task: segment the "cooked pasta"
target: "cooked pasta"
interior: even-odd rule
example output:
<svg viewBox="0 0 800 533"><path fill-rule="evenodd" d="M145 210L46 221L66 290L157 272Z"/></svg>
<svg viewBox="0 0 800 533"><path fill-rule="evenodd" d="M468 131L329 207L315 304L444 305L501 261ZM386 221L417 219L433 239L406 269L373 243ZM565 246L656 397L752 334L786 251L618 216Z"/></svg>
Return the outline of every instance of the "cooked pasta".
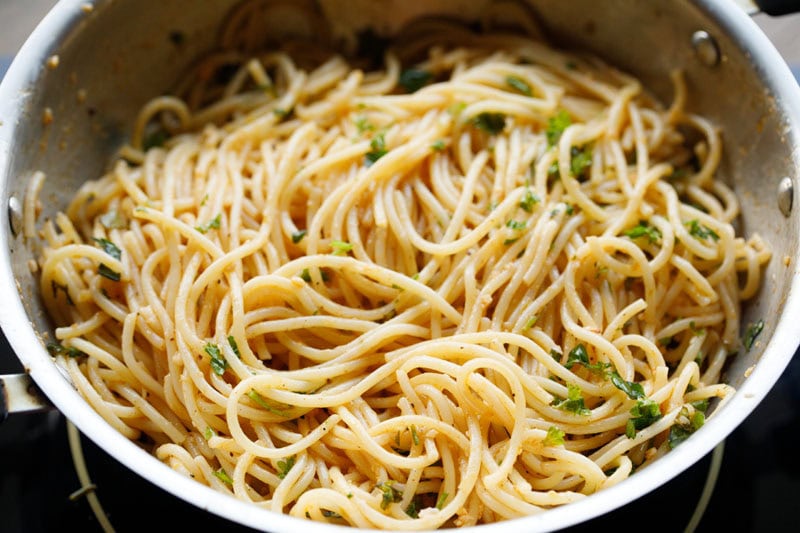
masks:
<svg viewBox="0 0 800 533"><path fill-rule="evenodd" d="M740 302L756 294L769 250L756 234L746 240L734 231L739 209L735 195L717 176L723 144L714 124L686 109L691 97L678 71L672 107L663 107L632 77L591 56L567 53L526 36L491 29L475 32L442 20L416 23L388 47L378 67L311 43L292 43L257 53L247 23L250 6L233 14L218 51L199 63L174 95L156 98L143 107L128 145L107 175L84 184L64 212L43 225L41 295L57 327L51 348L83 397L109 424L181 473L268 510L365 528L427 529L494 522L568 504L620 482L679 443L702 425L709 399L728 397L733 388L720 381L726 358L740 346Z"/></svg>

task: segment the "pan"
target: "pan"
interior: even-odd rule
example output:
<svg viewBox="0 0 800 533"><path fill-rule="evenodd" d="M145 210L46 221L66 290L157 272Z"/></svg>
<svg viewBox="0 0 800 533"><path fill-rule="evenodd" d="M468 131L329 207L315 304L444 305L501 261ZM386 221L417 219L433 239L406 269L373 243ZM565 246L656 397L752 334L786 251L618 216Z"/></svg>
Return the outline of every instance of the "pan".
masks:
<svg viewBox="0 0 800 533"><path fill-rule="evenodd" d="M101 175L128 134L137 109L149 99L168 90L193 59L211 47L220 21L236 2L226 0L214 2L109 0L92 3L76 0L63 0L48 14L23 47L0 86L0 197L9 217L0 217L0 286L5 302L0 308L0 325L27 373L47 399L95 443L139 475L202 509L254 528L275 531L334 531L334 526L299 521L222 495L177 473L110 427L79 395L44 347L53 328L42 306L31 264L37 251L35 243L25 237L22 214L26 187L37 170L49 176L42 194L43 217L55 215L84 180ZM689 441L622 483L574 503L525 518L478 527L482 531L539 531L558 529L599 516L660 486L704 456L745 419L772 387L800 344L800 282L798 275L800 232L796 183L800 166L800 90L779 54L749 17L731 2L708 0L607 0L532 0L528 3L548 37L558 45L592 52L637 76L662 102L670 100L669 70L683 68L694 107L723 127L726 145L721 170L742 201L741 229L764 235L773 251L759 294L743 308L743 323L764 322L764 328L752 350L739 354L726 369L725 378L737 391ZM386 1L381 2L320 0L317 9L329 28L389 35L416 16L441 15L469 20L477 17L488 0ZM31 388L18 376L11 381L18 394ZM775 13L797 7L780 1L772 8ZM30 402L20 409L36 409L42 405Z"/></svg>

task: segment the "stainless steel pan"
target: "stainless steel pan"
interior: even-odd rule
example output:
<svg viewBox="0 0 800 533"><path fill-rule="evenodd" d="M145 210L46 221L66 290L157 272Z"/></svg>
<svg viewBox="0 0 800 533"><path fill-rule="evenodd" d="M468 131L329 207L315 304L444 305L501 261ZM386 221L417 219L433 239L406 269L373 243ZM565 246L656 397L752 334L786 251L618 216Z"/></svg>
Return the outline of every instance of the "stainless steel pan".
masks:
<svg viewBox="0 0 800 533"><path fill-rule="evenodd" d="M103 449L150 481L201 508L249 526L274 531L333 531L332 526L303 522L234 500L180 475L113 430L80 398L43 347L51 328L38 297L36 279L28 265L37 248L21 236L21 208L25 187L35 170L47 173L43 216L51 216L63 206L83 180L101 175L127 134L137 109L148 99L167 90L193 58L211 46L218 24L235 0L218 0L213 2L106 0L87 8L85 0L62 0L38 27L18 55L0 86L0 203L8 207L8 217L0 217L0 324L26 371L57 408ZM739 391L690 441L622 483L579 502L526 518L479 528L483 531L555 530L603 514L663 484L704 456L749 414L777 380L800 342L799 213L796 186L800 164L800 90L782 59L756 25L731 2L707 0L529 0L548 34L558 44L592 51L640 77L651 90L665 101L671 98L668 72L675 67L685 69L693 106L723 127L726 146L722 171L741 198L743 230L764 235L774 251L760 294L744 310L744 323L764 318L766 326L753 350L739 354L727 369L727 381ZM472 18L488 0L385 0L320 0L321 12L333 30L369 28L387 34L417 15L438 13ZM178 30L187 37L178 47L169 37ZM47 58L58 55L58 68L48 68ZM52 113L52 123L42 119L45 107Z"/></svg>

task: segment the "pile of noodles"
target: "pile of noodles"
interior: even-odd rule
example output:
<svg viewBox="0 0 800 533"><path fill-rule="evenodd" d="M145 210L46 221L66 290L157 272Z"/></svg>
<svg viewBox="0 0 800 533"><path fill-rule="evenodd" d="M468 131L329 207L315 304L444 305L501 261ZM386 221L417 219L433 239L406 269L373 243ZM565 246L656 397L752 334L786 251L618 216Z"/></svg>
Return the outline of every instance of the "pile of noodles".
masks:
<svg viewBox="0 0 800 533"><path fill-rule="evenodd" d="M39 262L42 297L57 327L51 348L83 397L116 429L139 442L171 467L203 483L264 508L310 519L386 529L466 526L540 512L614 485L681 442L702 425L709 400L733 392L719 380L726 358L740 347L740 302L756 293L769 252L756 235L746 240L733 230L739 207L735 195L715 174L722 152L720 133L709 121L685 110L688 94L678 73L672 106L664 109L631 77L594 58L566 53L515 33L476 33L446 22L417 23L394 42L375 69L308 43L288 43L282 50L246 53L246 10L237 12L222 36L222 50L199 63L175 96L155 98L142 109L129 145L108 174L81 187L66 211L43 225L44 249Z"/></svg>

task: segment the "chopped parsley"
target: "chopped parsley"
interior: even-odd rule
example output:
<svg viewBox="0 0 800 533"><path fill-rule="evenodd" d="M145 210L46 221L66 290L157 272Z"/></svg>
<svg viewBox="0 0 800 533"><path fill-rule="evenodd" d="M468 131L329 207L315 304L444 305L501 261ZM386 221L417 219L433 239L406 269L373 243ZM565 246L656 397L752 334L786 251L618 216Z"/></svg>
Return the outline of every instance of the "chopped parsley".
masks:
<svg viewBox="0 0 800 533"><path fill-rule="evenodd" d="M532 96L532 91L530 85L522 79L516 76L508 76L505 81L508 86L520 93L526 96Z"/></svg>
<svg viewBox="0 0 800 533"><path fill-rule="evenodd" d="M707 240L711 239L717 242L720 238L718 234L706 226L699 223L697 219L695 219L685 223L689 230L689 234L699 239Z"/></svg>
<svg viewBox="0 0 800 533"><path fill-rule="evenodd" d="M121 259L121 250L112 242L104 238L95 238L93 239L104 251L104 252L116 259L119 260Z"/></svg>
<svg viewBox="0 0 800 533"><path fill-rule="evenodd" d="M247 393L248 398L266 410L270 412L279 416L285 417L287 416L286 412L275 407L266 401L258 392L252 389Z"/></svg>
<svg viewBox="0 0 800 533"><path fill-rule="evenodd" d="M428 71L420 69L409 68L400 73L398 83L409 93L414 93L429 83L433 78L433 74Z"/></svg>
<svg viewBox="0 0 800 533"><path fill-rule="evenodd" d="M229 476L224 469L220 468L219 470L213 472L214 475L219 479L225 483L229 485L233 485L233 481Z"/></svg>
<svg viewBox="0 0 800 533"><path fill-rule="evenodd" d="M747 351L750 351L754 344L756 339L762 332L765 324L763 320L758 320L758 321L749 325L742 340L743 344Z"/></svg>
<svg viewBox="0 0 800 533"><path fill-rule="evenodd" d="M408 506L406 507L405 512L408 516L415 519L420 517L419 516L418 502L416 497L412 499Z"/></svg>
<svg viewBox="0 0 800 533"><path fill-rule="evenodd" d="M486 132L491 135L496 135L504 131L506 119L504 114L500 113L494 113L484 112L473 118L472 123L474 126Z"/></svg>
<svg viewBox="0 0 800 533"><path fill-rule="evenodd" d="M519 231L525 229L526 225L526 221L522 221L508 220L506 224L507 227L516 231Z"/></svg>
<svg viewBox="0 0 800 533"><path fill-rule="evenodd" d="M322 511L322 515L327 518L342 518L342 516L338 513L330 510L324 509Z"/></svg>
<svg viewBox="0 0 800 533"><path fill-rule="evenodd" d="M300 276L305 282L309 283L313 280L307 267L301 272ZM326 270L321 269L319 270L322 281L325 282L329 281L330 277Z"/></svg>
<svg viewBox="0 0 800 533"><path fill-rule="evenodd" d="M221 224L221 214L219 214L210 221L204 224L201 224L195 227L196 230L203 234L207 233L211 229L219 229Z"/></svg>
<svg viewBox="0 0 800 533"><path fill-rule="evenodd" d="M302 241L303 239L307 234L307 230L303 229L296 232L292 233L291 238L293 243L296 244Z"/></svg>
<svg viewBox="0 0 800 533"><path fill-rule="evenodd" d="M643 387L638 383L625 381L617 372L613 371L609 373L609 377L614 386L625 393L630 399L637 400L645 399L645 393Z"/></svg>
<svg viewBox="0 0 800 533"><path fill-rule="evenodd" d="M519 240L519 238L508 238L510 239L505 239L503 243L505 246L509 246L513 244Z"/></svg>
<svg viewBox="0 0 800 533"><path fill-rule="evenodd" d="M705 416L703 411L697 409L690 417L688 410L684 407L679 415L679 419L684 419L687 421L682 423L676 422L670 429L668 440L669 448L673 449L687 439L692 434L705 424Z"/></svg>
<svg viewBox="0 0 800 533"><path fill-rule="evenodd" d="M435 151L440 151L444 150L445 146L445 144L444 140L440 139L431 144L431 149Z"/></svg>
<svg viewBox="0 0 800 533"><path fill-rule="evenodd" d="M121 274L110 269L107 265L101 264L98 269L98 274L110 280L117 282L121 280Z"/></svg>
<svg viewBox="0 0 800 533"><path fill-rule="evenodd" d="M49 353L54 356L57 355L65 355L72 358L75 358L88 355L80 350L74 347L66 347L61 344L57 342L48 342L46 346Z"/></svg>
<svg viewBox="0 0 800 533"><path fill-rule="evenodd" d="M204 438L209 441L212 437L216 436L216 432L210 427L206 427L205 431L204 432Z"/></svg>
<svg viewBox="0 0 800 533"><path fill-rule="evenodd" d="M533 206L539 202L540 198L529 189L526 189L525 194L519 204L519 207L525 211L530 213L533 209Z"/></svg>
<svg viewBox="0 0 800 533"><path fill-rule="evenodd" d="M533 315L525 324L524 329L527 330L533 327L536 323L538 319L538 315Z"/></svg>
<svg viewBox="0 0 800 533"><path fill-rule="evenodd" d="M241 358L241 355L237 344L235 339L233 335L229 335L227 338L229 344L232 350L237 357Z"/></svg>
<svg viewBox="0 0 800 533"><path fill-rule="evenodd" d="M573 146L571 150L571 157L570 168L572 175L579 178L583 176L585 172L592 164L592 152L590 148L579 148Z"/></svg>
<svg viewBox="0 0 800 533"><path fill-rule="evenodd" d="M553 146L557 144L561 136L566 128L571 125L571 120L569 115L565 110L561 110L553 117L549 118L545 131L546 139L547 137L548 146Z"/></svg>
<svg viewBox="0 0 800 533"><path fill-rule="evenodd" d="M548 430L545 439L543 439L542 444L545 446L556 446L563 445L564 443L565 432L557 427L552 425Z"/></svg>
<svg viewBox="0 0 800 533"><path fill-rule="evenodd" d="M296 459L294 455L293 455L277 462L278 477L283 480L295 464Z"/></svg>
<svg viewBox="0 0 800 533"><path fill-rule="evenodd" d="M397 490L393 488L391 481L386 481L376 486L382 493L381 508L385 510L392 503L398 502L402 500L402 492Z"/></svg>
<svg viewBox="0 0 800 533"><path fill-rule="evenodd" d="M647 221L643 220L640 220L638 225L630 229L623 232L623 234L631 239L635 239L643 237L647 237L650 244L657 243L661 238L661 232L656 227L649 225Z"/></svg>
<svg viewBox="0 0 800 533"><path fill-rule="evenodd" d="M636 435L637 431L648 427L662 417L659 405L655 401L648 399L640 399L630 410L631 417L626 424L626 437L633 439Z"/></svg>
<svg viewBox="0 0 800 533"><path fill-rule="evenodd" d="M386 148L384 134L380 133L373 138L370 144L371 150L365 154L365 165L369 167L389 152Z"/></svg>
<svg viewBox="0 0 800 533"><path fill-rule="evenodd" d="M226 371L228 364L219 347L215 344L211 343L207 343L204 348L205 352L211 357L211 367L215 374L222 376Z"/></svg>
<svg viewBox="0 0 800 533"><path fill-rule="evenodd" d="M412 441L414 445L419 445L420 443L419 437L416 429L415 425L411 424L410 428L412 439Z"/></svg>
<svg viewBox="0 0 800 533"><path fill-rule="evenodd" d="M437 499L436 505L436 509L441 510L444 506L449 496L447 492L442 492Z"/></svg>
<svg viewBox="0 0 800 533"><path fill-rule="evenodd" d="M346 255L353 249L353 245L347 242L338 240L331 241L331 246L333 249L333 255Z"/></svg>
<svg viewBox="0 0 800 533"><path fill-rule="evenodd" d="M561 410L584 416L588 415L592 412L585 407L584 400L581 393L581 389L576 384L568 384L568 397L565 399L556 399L551 405Z"/></svg>
<svg viewBox="0 0 800 533"><path fill-rule="evenodd" d="M582 364L586 369L595 374L603 376L610 364L598 361L597 363L591 363L589 359L588 353L584 344L581 343L577 345L569 352L567 361L564 366L568 369L571 369L574 364Z"/></svg>
<svg viewBox="0 0 800 533"><path fill-rule="evenodd" d="M366 116L359 116L354 122L360 135L364 133L364 132L374 130L374 126L371 124Z"/></svg>

